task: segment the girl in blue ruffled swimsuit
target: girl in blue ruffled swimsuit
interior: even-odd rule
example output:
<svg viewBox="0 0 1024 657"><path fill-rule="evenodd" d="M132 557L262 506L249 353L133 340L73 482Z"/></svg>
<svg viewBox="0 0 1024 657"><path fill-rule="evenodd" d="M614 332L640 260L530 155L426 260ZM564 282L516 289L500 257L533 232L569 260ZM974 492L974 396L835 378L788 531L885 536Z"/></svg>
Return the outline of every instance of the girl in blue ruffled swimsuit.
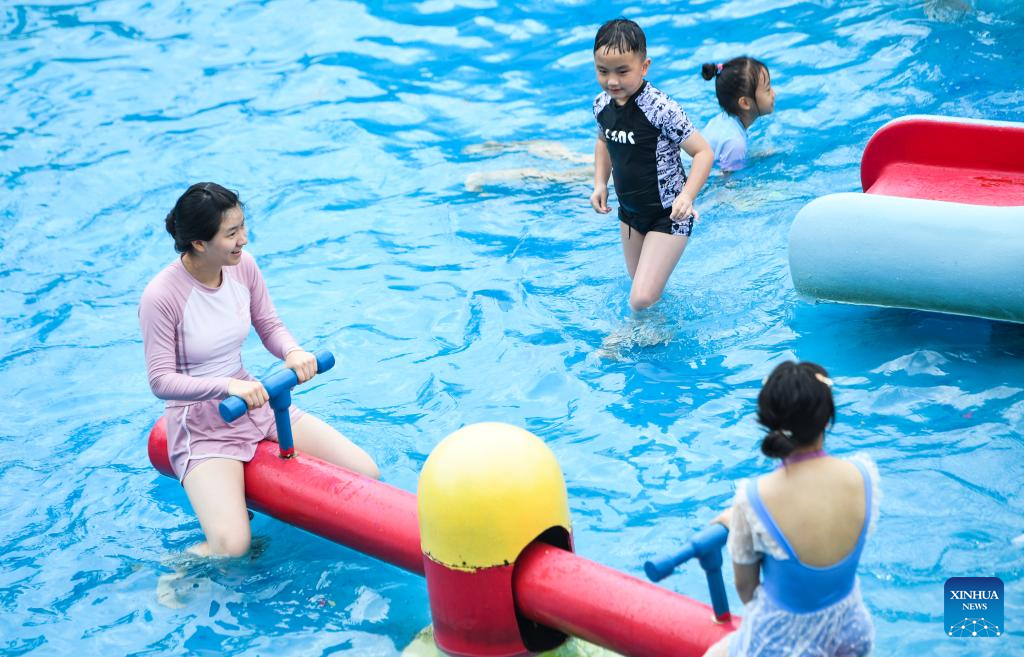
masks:
<svg viewBox="0 0 1024 657"><path fill-rule="evenodd" d="M857 657L870 654L874 637L873 624L859 592L856 571L865 542L876 520L879 497L877 468L868 456L857 455L847 460L829 457L823 449L825 428L835 419L831 383L824 369L812 363L784 362L767 378L758 398L758 421L769 430L760 447L765 455L783 461L773 473L738 484L732 508L715 520L729 526L728 548L733 561L737 591L746 606L740 629L711 648L706 655L753 656Z"/></svg>

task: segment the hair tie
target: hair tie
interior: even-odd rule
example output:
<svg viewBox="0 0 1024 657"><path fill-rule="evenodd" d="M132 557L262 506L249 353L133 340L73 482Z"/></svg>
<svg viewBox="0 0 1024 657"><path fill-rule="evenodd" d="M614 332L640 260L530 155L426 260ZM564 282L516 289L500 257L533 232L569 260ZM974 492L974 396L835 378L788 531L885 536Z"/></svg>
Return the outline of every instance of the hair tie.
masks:
<svg viewBox="0 0 1024 657"><path fill-rule="evenodd" d="M717 64L716 65L716 75L720 75L721 74L724 67L724 63L719 63Z"/></svg>
<svg viewBox="0 0 1024 657"><path fill-rule="evenodd" d="M827 386L827 387L832 388L833 386L833 380L830 378L820 373L815 373L815 378L819 381Z"/></svg>

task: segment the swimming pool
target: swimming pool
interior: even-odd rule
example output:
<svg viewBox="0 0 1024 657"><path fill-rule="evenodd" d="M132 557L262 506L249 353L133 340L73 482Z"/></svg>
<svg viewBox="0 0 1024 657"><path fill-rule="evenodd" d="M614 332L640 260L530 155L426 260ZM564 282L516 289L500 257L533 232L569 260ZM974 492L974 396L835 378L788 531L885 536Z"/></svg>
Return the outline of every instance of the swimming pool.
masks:
<svg viewBox="0 0 1024 657"><path fill-rule="evenodd" d="M491 0L428 0L418 3L210 2L198 7L137 2L7 5L0 9L2 101L0 235L0 387L5 391L0 486L5 504L0 519L0 652L7 654L324 654L395 655L429 620L423 580L262 516L253 523L260 543L253 560L191 569L179 610L159 605L154 590L167 556L195 542L200 532L178 484L155 473L146 457L145 436L162 409L147 388L136 311L143 284L174 255L161 220L188 182L213 179L239 190L248 204L252 245L283 318L307 346L333 348L340 364L298 398L371 452L389 482L412 491L432 445L464 423L493 419L524 426L550 444L566 473L577 552L639 576L643 559L666 551L728 504L733 479L765 471L751 414L761 379L780 358L797 357L824 363L837 382L838 421L828 443L835 454L868 449L880 464L885 495L879 527L862 560L861 582L878 631L879 654L1006 654L1020 638L1022 552L1010 540L1024 531L1024 330L1020 326L907 311L809 304L795 296L785 263L788 226L801 206L819 194L859 188L859 153L874 129L898 115L921 112L1018 121L1024 98L1021 27L1003 15L902 2L805 3L786 1L587 5L571 1L507 5ZM522 168L566 171L579 165L484 143L554 140L581 154L592 149L591 100L597 91L589 51L597 24L622 12L648 30L654 83L677 99L700 126L716 112L713 89L698 76L699 63L747 52L769 63L778 95L776 114L753 127L756 164L727 182L716 176L699 204L703 217L657 311L629 335L626 279L614 219L590 211L588 181L506 180L467 189L472 174ZM964 575L1000 575L1008 591L1004 639L955 643L941 634L944 579ZM702 574L690 567L666 585L706 601ZM254 373L270 371L272 360L253 339L245 353ZM597 353L608 334L628 335L610 359Z"/></svg>

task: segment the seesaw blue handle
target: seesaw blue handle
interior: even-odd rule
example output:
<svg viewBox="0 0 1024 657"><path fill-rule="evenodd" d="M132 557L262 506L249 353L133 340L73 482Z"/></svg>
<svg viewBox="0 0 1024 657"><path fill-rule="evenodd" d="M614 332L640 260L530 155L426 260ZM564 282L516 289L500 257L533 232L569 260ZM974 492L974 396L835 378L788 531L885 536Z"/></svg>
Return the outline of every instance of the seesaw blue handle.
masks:
<svg viewBox="0 0 1024 657"><path fill-rule="evenodd" d="M648 561L644 564L645 573L651 581L658 582L670 575L676 567L695 557L699 559L718 554L720 567L720 551L725 544L728 536L728 531L722 524L713 523L693 535L686 543L681 551L676 554L656 560Z"/></svg>
<svg viewBox="0 0 1024 657"><path fill-rule="evenodd" d="M705 573L715 618L717 622L727 622L731 617L722 572L723 559L722 550L728 538L728 529L720 523L713 523L691 537L680 552L675 555L655 561L649 561L644 564L644 569L649 579L656 582L665 578L679 565L688 560L696 557Z"/></svg>
<svg viewBox="0 0 1024 657"><path fill-rule="evenodd" d="M287 393L298 384L297 376L293 370L286 368L265 377L261 382L267 391L269 396L272 401L283 393ZM248 409L246 402L242 398L235 396L229 396L220 403L219 407L220 415L225 421L230 423L245 414ZM335 356L329 351L324 350L315 353L317 364L317 373L322 373L331 369L335 364Z"/></svg>

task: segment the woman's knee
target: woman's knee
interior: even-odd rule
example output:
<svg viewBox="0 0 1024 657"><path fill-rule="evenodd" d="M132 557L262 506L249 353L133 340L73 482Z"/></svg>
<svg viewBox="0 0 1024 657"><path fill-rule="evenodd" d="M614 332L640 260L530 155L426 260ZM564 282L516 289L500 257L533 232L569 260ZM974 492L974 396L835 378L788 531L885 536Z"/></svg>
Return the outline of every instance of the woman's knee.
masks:
<svg viewBox="0 0 1024 657"><path fill-rule="evenodd" d="M251 545L251 533L248 526L244 528L232 530L220 529L213 531L206 539L212 556L239 557L248 553Z"/></svg>
<svg viewBox="0 0 1024 657"><path fill-rule="evenodd" d="M340 438L344 443L338 443L326 458L321 458L358 474L375 479L380 479L380 471L374 460L363 450L346 439Z"/></svg>
<svg viewBox="0 0 1024 657"><path fill-rule="evenodd" d="M379 480L381 475L378 467L371 457L364 454L364 458L360 459L358 463L353 464L352 469L361 474L367 477Z"/></svg>
<svg viewBox="0 0 1024 657"><path fill-rule="evenodd" d="M349 440L338 431L315 416L305 414L293 427L297 446L314 456L362 475L376 479L380 479L380 472L372 457L357 445Z"/></svg>

